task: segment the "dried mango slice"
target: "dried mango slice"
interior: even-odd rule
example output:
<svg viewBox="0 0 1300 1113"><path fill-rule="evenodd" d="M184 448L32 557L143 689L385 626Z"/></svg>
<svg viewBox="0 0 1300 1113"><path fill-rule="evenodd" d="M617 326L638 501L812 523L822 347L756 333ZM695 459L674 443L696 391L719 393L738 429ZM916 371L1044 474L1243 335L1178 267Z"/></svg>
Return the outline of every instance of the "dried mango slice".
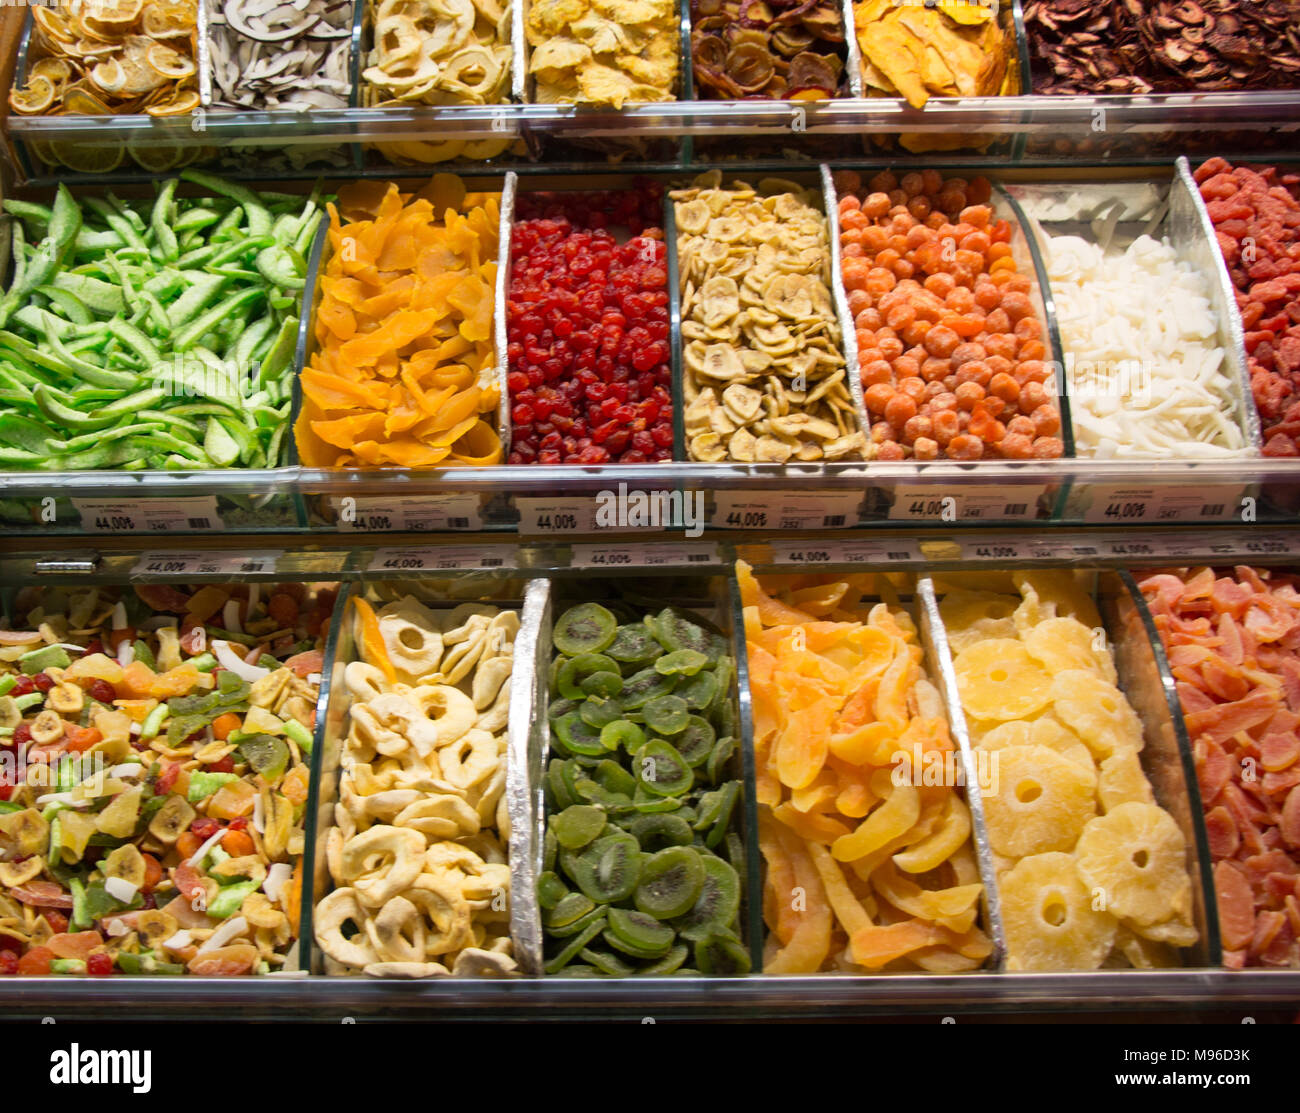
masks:
<svg viewBox="0 0 1300 1113"><path fill-rule="evenodd" d="M320 273L321 297L313 328L318 346L302 376L303 403L295 431L301 461L308 466L434 467L439 465L488 466L500 463L504 452L494 422L500 396L492 328L500 197L468 192L454 175L437 175L416 194L402 193L394 183L359 182L340 188L338 206L330 205L330 257Z"/></svg>

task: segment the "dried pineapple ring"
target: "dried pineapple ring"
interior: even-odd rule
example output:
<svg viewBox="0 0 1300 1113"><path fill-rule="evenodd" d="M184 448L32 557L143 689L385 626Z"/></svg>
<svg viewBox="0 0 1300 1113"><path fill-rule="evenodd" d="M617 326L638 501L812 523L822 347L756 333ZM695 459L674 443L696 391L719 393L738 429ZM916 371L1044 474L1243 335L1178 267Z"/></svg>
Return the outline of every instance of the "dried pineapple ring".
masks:
<svg viewBox="0 0 1300 1113"><path fill-rule="evenodd" d="M1075 849L1079 872L1086 883L1104 891L1110 912L1137 925L1153 925L1169 918L1170 908L1191 889L1185 865L1185 839L1171 816L1158 806L1130 801L1087 823Z"/></svg>
<svg viewBox="0 0 1300 1113"><path fill-rule="evenodd" d="M1122 804L1130 802L1153 804L1154 800L1151 787L1143 771L1136 750L1122 748L1101 762L1098 784L1098 796L1103 812L1109 813Z"/></svg>
<svg viewBox="0 0 1300 1113"><path fill-rule="evenodd" d="M996 852L1014 858L1050 851L1071 851L1087 822L1095 817L1095 776L1060 754L1043 746L1009 746L999 751L996 769L998 792L985 796L984 802L990 842Z"/></svg>
<svg viewBox="0 0 1300 1113"><path fill-rule="evenodd" d="M1076 669L1059 672L1051 682L1051 697L1058 717L1080 736L1099 761L1122 749L1140 750L1145 746L1141 723L1122 692L1096 675L1093 671Z"/></svg>
<svg viewBox="0 0 1300 1113"><path fill-rule="evenodd" d="M955 591L945 595L940 604L940 612L952 652L956 654L981 641L992 638L1015 638L1016 630L1012 617L1018 604L1013 597L992 592L972 591Z"/></svg>
<svg viewBox="0 0 1300 1113"><path fill-rule="evenodd" d="M1078 737L1050 716L1044 716L1036 719L1006 722L994 727L981 737L977 744L978 748L992 751L1004 749L1010 746L1024 746L1041 745L1053 750L1082 768L1090 774L1095 775L1095 765L1091 753Z"/></svg>
<svg viewBox="0 0 1300 1113"><path fill-rule="evenodd" d="M1042 620L1022 636L1027 651L1051 674L1078 669L1094 671L1110 684L1115 684L1117 677L1109 653L1097 647L1095 640L1100 631L1094 631L1072 617L1059 617Z"/></svg>
<svg viewBox="0 0 1300 1113"><path fill-rule="evenodd" d="M990 639L965 649L954 661L961 700L966 711L979 719L1006 720L1023 718L1041 710L1051 702L1052 680L1037 664L1019 641L1012 639Z"/></svg>
<svg viewBox="0 0 1300 1113"><path fill-rule="evenodd" d="M999 894L1008 947L1008 969L1018 971L1064 971L1097 969L1112 949L1119 924L1109 912L1094 910L1092 896L1077 868L1074 858L1066 853L1054 852L1029 856L999 878Z"/></svg>

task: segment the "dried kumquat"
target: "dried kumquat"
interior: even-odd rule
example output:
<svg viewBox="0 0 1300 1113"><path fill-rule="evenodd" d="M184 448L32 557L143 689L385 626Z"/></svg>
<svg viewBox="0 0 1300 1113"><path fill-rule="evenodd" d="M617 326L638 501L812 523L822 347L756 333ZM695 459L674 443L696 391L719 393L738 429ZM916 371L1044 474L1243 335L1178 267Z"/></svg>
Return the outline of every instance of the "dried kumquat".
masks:
<svg viewBox="0 0 1300 1113"><path fill-rule="evenodd" d="M338 206L330 205L330 259L321 271L322 296L313 326L318 348L302 374L303 406L295 431L301 462L310 466L431 467L437 465L485 466L500 463L504 452L493 420L500 398L492 324L499 223L499 195L467 192L457 176L439 174L417 193L402 193L394 183L358 182L339 190Z"/></svg>

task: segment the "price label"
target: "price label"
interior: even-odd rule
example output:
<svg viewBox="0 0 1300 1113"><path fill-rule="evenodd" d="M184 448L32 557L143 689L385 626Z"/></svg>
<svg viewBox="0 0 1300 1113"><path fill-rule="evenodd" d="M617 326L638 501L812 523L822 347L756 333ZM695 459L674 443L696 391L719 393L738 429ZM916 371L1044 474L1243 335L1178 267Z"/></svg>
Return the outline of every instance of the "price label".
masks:
<svg viewBox="0 0 1300 1113"><path fill-rule="evenodd" d="M330 501L336 512L338 527L342 532L375 532L398 531L423 532L443 530L480 530L483 526L478 495L451 494L441 495L389 497L333 497Z"/></svg>
<svg viewBox="0 0 1300 1113"><path fill-rule="evenodd" d="M1016 561L1030 557L1029 547L1021 542L1011 540L999 539L983 541L964 541L961 545L963 559L974 559L982 561Z"/></svg>
<svg viewBox="0 0 1300 1113"><path fill-rule="evenodd" d="M860 519L863 494L855 491L763 492L755 494L720 491L714 495L714 509L709 523L716 528L764 530L829 529L847 528L857 525Z"/></svg>
<svg viewBox="0 0 1300 1113"><path fill-rule="evenodd" d="M1148 540L1133 540L1131 541L1107 541L1102 543L1101 547L1105 555L1127 559L1159 556L1166 551L1166 545L1154 543Z"/></svg>
<svg viewBox="0 0 1300 1113"><path fill-rule="evenodd" d="M916 543L899 539L877 540L856 539L839 541L821 539L813 541L772 542L773 563L782 564L787 563L812 567L823 565L854 563L877 565L888 565L921 562L922 555Z"/></svg>
<svg viewBox="0 0 1300 1113"><path fill-rule="evenodd" d="M1100 485L1088 487L1088 501L1082 518L1088 522L1119 524L1134 522L1214 522L1234 519L1240 515L1245 485L1205 485L1192 488L1170 488L1158 486Z"/></svg>
<svg viewBox="0 0 1300 1113"><path fill-rule="evenodd" d="M888 515L891 520L966 521L990 521L1032 520L1037 517L1039 504L1047 489L1046 485L1025 484L970 487L932 484L898 486Z"/></svg>
<svg viewBox="0 0 1300 1113"><path fill-rule="evenodd" d="M642 544L614 545L574 544L570 567L616 568L621 567L685 567L717 564L720 560L716 546L710 543L678 543L658 544Z"/></svg>
<svg viewBox="0 0 1300 1113"><path fill-rule="evenodd" d="M490 546L482 549L465 547L387 548L376 550L367 567L368 571L390 573L425 571L451 571L481 569L491 570L518 567L514 550L503 546Z"/></svg>
<svg viewBox="0 0 1300 1113"><path fill-rule="evenodd" d="M573 498L557 499L517 497L515 502L520 514L519 533L524 534L592 533L596 530L595 516L596 508L594 500L589 498Z"/></svg>
<svg viewBox="0 0 1300 1113"><path fill-rule="evenodd" d="M215 496L171 499L123 499L119 500L73 499L73 505L80 515L82 530L89 533L112 534L143 532L195 532L224 530L225 526L217 512Z"/></svg>
<svg viewBox="0 0 1300 1113"><path fill-rule="evenodd" d="M1286 555L1290 552L1290 548L1286 540L1278 537L1263 537L1257 539L1253 538L1245 541L1242 546L1247 551L1255 555Z"/></svg>
<svg viewBox="0 0 1300 1113"><path fill-rule="evenodd" d="M151 552L143 554L130 571L132 576L174 575L178 576L209 575L256 575L274 573L283 550L244 553L240 552L205 551Z"/></svg>

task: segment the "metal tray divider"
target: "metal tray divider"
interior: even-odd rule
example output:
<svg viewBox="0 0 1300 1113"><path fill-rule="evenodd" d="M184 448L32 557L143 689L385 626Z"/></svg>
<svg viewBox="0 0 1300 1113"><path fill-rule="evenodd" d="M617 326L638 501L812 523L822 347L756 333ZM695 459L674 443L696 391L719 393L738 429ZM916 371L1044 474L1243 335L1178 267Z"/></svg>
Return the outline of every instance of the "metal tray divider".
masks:
<svg viewBox="0 0 1300 1113"><path fill-rule="evenodd" d="M916 594L921 618L920 629L922 641L932 666L931 681L939 690L947 711L950 730L961 756L967 803L971 816L973 842L984 892L983 904L986 929L992 940L994 948L983 969L1004 972L1007 955L1006 937L1000 906L1000 897L985 813L976 757L970 739L953 664L953 657L938 606L938 600L933 581L929 575L920 575L917 580Z"/></svg>
<svg viewBox="0 0 1300 1113"><path fill-rule="evenodd" d="M1019 96L1024 97L1033 94L1031 66L1027 32L1024 23L1022 0L1012 0L1011 9L1011 30L1015 39L1020 78ZM1008 155L1008 161L1013 165L1023 161L1028 144L1026 129L1022 126L1011 138L1011 149ZM1022 125L1028 122L1030 115L1028 111L1021 119Z"/></svg>
<svg viewBox="0 0 1300 1113"><path fill-rule="evenodd" d="M511 84L511 95L518 104L529 104L527 75L529 62L529 51L526 38L526 25L524 8L528 0L511 0L512 67Z"/></svg>
<svg viewBox="0 0 1300 1113"><path fill-rule="evenodd" d="M1225 357L1231 363L1238 393L1238 419L1248 446L1258 455L1262 452L1263 440L1260 420L1251 385L1249 363L1244 344L1244 330L1233 284L1225 261L1218 247L1215 230L1186 156L1180 156L1176 161L1170 196L1169 224L1184 221L1191 223L1199 234L1194 239L1192 264L1202 273L1210 273L1210 300L1220 324L1220 339L1224 341Z"/></svg>
<svg viewBox="0 0 1300 1113"><path fill-rule="evenodd" d="M314 941L313 920L316 901L316 864L318 856L323 870L324 836L333 823L333 801L321 804L327 747L339 739L330 737L329 716L336 679L338 683L339 701L346 699L346 689L342 682L342 671L352 654L352 629L348 614L348 602L359 584L341 582L324 649L320 686L318 692L308 795L304 815L304 840L298 940L298 970L311 972ZM347 707L340 702L338 706L340 723ZM332 756L337 761L337 747ZM329 771L337 771L337 763Z"/></svg>
<svg viewBox="0 0 1300 1113"><path fill-rule="evenodd" d="M540 790L535 794L532 786L541 784L541 765L546 743L540 735L546 722L547 668L541 663L550 640L551 616L550 580L541 578L530 580L524 595L520 629L516 635L510 693L506 798L511 827L508 848L511 877L510 921L516 959L523 974L542 974L544 940L536 888L541 869L542 812Z"/></svg>
<svg viewBox="0 0 1300 1113"><path fill-rule="evenodd" d="M1168 782L1175 772L1181 775L1181 784L1171 785L1177 792L1169 794L1170 811L1187 838L1189 859L1196 867L1193 889L1195 917L1204 930L1196 948L1209 966L1222 967L1222 940L1212 873L1213 868L1192 741L1186 727L1174 677L1153 617L1133 574L1125 569L1115 573L1123 592L1117 609L1122 615L1122 603L1131 606L1133 616L1145 636L1145 646L1152 655L1152 664L1164 701L1163 709L1148 705L1144 722L1150 722L1149 715L1160 715L1157 738L1165 745L1166 776L1160 779ZM1170 750L1177 750L1178 770L1169 767ZM1148 746L1143 752L1144 760L1152 748L1148 737Z"/></svg>
<svg viewBox="0 0 1300 1113"><path fill-rule="evenodd" d="M686 404L681 327L682 292L677 230L675 220L675 203L671 198L669 189L665 188L663 203L664 213L664 233L667 249L670 338L671 387L673 402L674 462L689 461L684 420Z"/></svg>
<svg viewBox="0 0 1300 1113"><path fill-rule="evenodd" d="M749 945L753 973L761 973L765 943L765 926L762 917L764 872L759 844L759 817L756 793L756 766L751 692L749 679L747 645L744 626L744 610L734 561L730 561L725 578L726 599L718 602L719 610L728 616L735 671L738 740L742 767L743 814L744 824L741 834L745 850L745 871L742 894L744 917L748 925Z"/></svg>
<svg viewBox="0 0 1300 1113"><path fill-rule="evenodd" d="M508 295L512 265L511 240L519 176L513 171L508 171L505 176L501 193L498 235L499 239L494 299L493 328L499 396L498 413L498 433L502 446L502 461L506 461L510 454L512 431L510 393L508 387Z"/></svg>
<svg viewBox="0 0 1300 1113"><path fill-rule="evenodd" d="M867 413L861 379L861 371L853 317L850 311L842 280L842 262L839 233L838 196L829 164L821 162L819 169L830 251L831 293L841 333L841 350L845 360L845 376L858 421L866 445L860 457L865 462L871 441L870 422Z"/></svg>
<svg viewBox="0 0 1300 1113"><path fill-rule="evenodd" d="M848 79L849 97L856 99L866 99L865 83L862 71L862 56L856 32L855 13L855 0L841 0L841 15L844 25L847 56L845 64L848 71Z"/></svg>
<svg viewBox="0 0 1300 1113"><path fill-rule="evenodd" d="M691 0L679 0L679 86L677 100L685 102L693 102L697 100L695 87L693 63L691 8ZM694 162L694 135L686 134L678 138L677 158L683 165L688 166Z"/></svg>
<svg viewBox="0 0 1300 1113"><path fill-rule="evenodd" d="M212 0L197 0L195 58L198 73L200 101L199 112L206 112L212 105L212 84L211 66L212 62L208 39L210 17L208 7Z"/></svg>

